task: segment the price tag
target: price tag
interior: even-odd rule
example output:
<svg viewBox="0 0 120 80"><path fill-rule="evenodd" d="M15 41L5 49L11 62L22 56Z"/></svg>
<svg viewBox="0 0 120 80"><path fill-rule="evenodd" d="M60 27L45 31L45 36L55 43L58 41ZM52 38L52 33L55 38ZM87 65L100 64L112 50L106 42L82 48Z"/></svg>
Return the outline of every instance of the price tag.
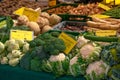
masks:
<svg viewBox="0 0 120 80"><path fill-rule="evenodd" d="M102 36L100 37L111 36L116 36L117 32L114 30L97 30L96 32L96 36Z"/></svg>
<svg viewBox="0 0 120 80"><path fill-rule="evenodd" d="M25 8L23 12L23 15L26 15L29 19L31 21L35 21L36 22L37 21L39 16L39 12L33 10L28 8Z"/></svg>
<svg viewBox="0 0 120 80"><path fill-rule="evenodd" d="M63 32L62 32L59 37L59 38L63 40L66 46L66 50L64 52L67 54L72 50L75 45L76 45L77 41L76 41L72 38Z"/></svg>
<svg viewBox="0 0 120 80"><path fill-rule="evenodd" d="M39 12L31 9L29 8L27 8L23 7L19 9L14 12L14 14L19 15L26 15L30 21L32 21L36 22L37 21L39 16Z"/></svg>
<svg viewBox="0 0 120 80"><path fill-rule="evenodd" d="M115 5L119 5L120 4L120 0L103 0L103 3L105 3L105 4L111 4L114 5L114 3L115 3ZM114 2L115 1L115 2Z"/></svg>
<svg viewBox="0 0 120 80"><path fill-rule="evenodd" d="M2 21L0 23L0 28L7 26L6 25L6 20Z"/></svg>
<svg viewBox="0 0 120 80"><path fill-rule="evenodd" d="M109 10L112 9L107 6L103 4L99 3L98 6L103 9L105 10Z"/></svg>
<svg viewBox="0 0 120 80"><path fill-rule="evenodd" d="M13 14L19 15L23 15L23 10L24 12L25 7L23 7L13 12Z"/></svg>
<svg viewBox="0 0 120 80"><path fill-rule="evenodd" d="M109 18L110 16L100 14L96 14L94 15L89 16L91 17L102 18Z"/></svg>
<svg viewBox="0 0 120 80"><path fill-rule="evenodd" d="M33 40L33 35L34 37L33 32L34 31L29 31L17 30L11 30L10 35L10 39L21 40L25 40L29 41Z"/></svg>

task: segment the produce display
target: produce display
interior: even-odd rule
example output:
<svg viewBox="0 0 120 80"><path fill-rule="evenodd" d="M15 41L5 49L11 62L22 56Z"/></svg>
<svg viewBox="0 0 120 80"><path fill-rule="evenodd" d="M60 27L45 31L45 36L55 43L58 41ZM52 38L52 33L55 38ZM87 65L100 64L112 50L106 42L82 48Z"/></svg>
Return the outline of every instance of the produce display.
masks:
<svg viewBox="0 0 120 80"><path fill-rule="evenodd" d="M99 14L104 12L104 10L97 5L99 4L92 3L91 4L83 5L82 4L78 5L79 6L75 8L70 10L70 12L69 10L70 14L79 15L88 15Z"/></svg>
<svg viewBox="0 0 120 80"><path fill-rule="evenodd" d="M0 6L0 13L1 11L0 15L5 16L11 16L11 17L16 19L17 16L13 14L14 11L22 7L26 7L35 9L39 7L44 8L44 5L40 5L40 3L34 1L22 0L2 0L0 3L1 8Z"/></svg>
<svg viewBox="0 0 120 80"><path fill-rule="evenodd" d="M70 12L68 11L74 8L74 7L69 5L67 6L62 6L48 10L46 11L50 14L54 14L52 13L57 14L65 14Z"/></svg>
<svg viewBox="0 0 120 80"><path fill-rule="evenodd" d="M29 50L29 44L23 40L9 40L4 43L6 44L4 44L0 42L0 47L1 45L0 52L0 63L3 64L8 64L12 66L14 66L18 65L20 60L21 60L22 56L26 54L25 53Z"/></svg>
<svg viewBox="0 0 120 80"><path fill-rule="evenodd" d="M120 18L120 12L119 14L120 10L120 7L116 7L114 8L104 12L103 14L106 15L116 18Z"/></svg>
<svg viewBox="0 0 120 80"><path fill-rule="evenodd" d="M86 31L87 23L85 22L71 21L64 21L62 22L57 25L53 27L53 29L58 30L66 31L79 32Z"/></svg>
<svg viewBox="0 0 120 80"><path fill-rule="evenodd" d="M84 4L80 4L76 7L66 6L62 6L55 8L47 10L46 11L51 14L55 13L56 14L64 14L62 13L66 14L65 13L77 15L90 15L103 13L105 11L101 8L97 6L99 5L95 3L91 3L87 4L86 5Z"/></svg>
<svg viewBox="0 0 120 80"><path fill-rule="evenodd" d="M92 31L93 29L93 31L100 30L115 30L119 32L120 24L119 25L120 19L106 18L106 19L92 18L93 21L87 21L87 23L88 27L86 27L87 29Z"/></svg>
<svg viewBox="0 0 120 80"><path fill-rule="evenodd" d="M2 17L0 17L0 65L8 65L14 67L19 67L25 70L37 72L45 72L45 74L49 73L54 75L55 80L63 76L71 76L75 78L81 76L87 80L120 80L120 42L119 36L120 30L120 19L116 19L114 18L119 18L119 7L114 8L104 12L104 10L99 7L98 8L98 3L79 4L77 7L71 6L72 5L66 6L62 6L50 9L44 12L41 11L41 5L40 5L36 2L28 2L28 4L26 0L19 0L21 1L16 0L12 0L6 1L8 0L4 0L0 3L1 9L0 7ZM59 14L65 14L66 16L66 12L68 14L88 16L88 15L99 14L104 13L102 14L108 15L113 17L109 18L103 18L91 17L92 20L86 20L86 22L74 21L62 21L62 19ZM28 15L23 15L17 16L16 20L13 14L13 12L17 9L21 7L21 6L36 11L40 12L39 13L38 19L35 21L30 20L30 16ZM32 36L33 40L28 40L25 38L22 41L21 37L16 39L13 37L11 37L11 30L16 30L29 31L33 32L32 35L28 35L27 36L27 37L31 37ZM96 31L100 31L98 30L102 31L116 31L115 35L111 36L105 35L107 32L103 35L102 36L96 35ZM20 36L25 37L27 34L21 35L23 34L19 33ZM77 19L81 19L78 17L74 17L73 15L73 18ZM11 16L6 16L6 15L10 15Z"/></svg>

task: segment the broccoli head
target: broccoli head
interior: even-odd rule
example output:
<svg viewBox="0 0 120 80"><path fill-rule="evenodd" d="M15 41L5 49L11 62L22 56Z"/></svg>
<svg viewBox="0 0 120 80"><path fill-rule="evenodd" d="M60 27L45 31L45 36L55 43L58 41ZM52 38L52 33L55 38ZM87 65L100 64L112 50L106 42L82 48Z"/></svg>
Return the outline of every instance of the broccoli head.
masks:
<svg viewBox="0 0 120 80"><path fill-rule="evenodd" d="M52 55L58 55L60 53L58 52L63 52L66 48L66 47L63 40L62 40L58 38L53 37L53 38L50 39L46 41L45 45L43 47L45 52L46 52Z"/></svg>

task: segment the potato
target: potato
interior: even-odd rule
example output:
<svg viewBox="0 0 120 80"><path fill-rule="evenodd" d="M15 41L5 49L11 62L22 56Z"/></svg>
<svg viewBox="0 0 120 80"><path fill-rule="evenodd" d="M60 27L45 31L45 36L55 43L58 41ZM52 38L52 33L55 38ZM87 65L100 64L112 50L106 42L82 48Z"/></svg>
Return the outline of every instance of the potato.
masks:
<svg viewBox="0 0 120 80"><path fill-rule="evenodd" d="M34 30L34 34L37 35L40 33L41 29L40 30L39 25L35 22L28 22L27 25L33 32Z"/></svg>

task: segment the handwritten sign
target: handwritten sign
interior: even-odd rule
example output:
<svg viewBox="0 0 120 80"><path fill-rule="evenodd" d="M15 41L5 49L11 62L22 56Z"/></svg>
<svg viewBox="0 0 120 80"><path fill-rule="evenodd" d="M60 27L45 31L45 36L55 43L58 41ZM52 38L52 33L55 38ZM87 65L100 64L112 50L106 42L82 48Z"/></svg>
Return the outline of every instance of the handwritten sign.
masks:
<svg viewBox="0 0 120 80"><path fill-rule="evenodd" d="M72 50L75 45L76 45L77 41L76 41L72 38L63 32L62 32L59 37L59 38L63 40L66 46L66 50L64 52L67 54Z"/></svg>
<svg viewBox="0 0 120 80"><path fill-rule="evenodd" d="M11 30L10 35L11 40L12 39L19 40L25 40L29 41L33 40L33 35L34 37L33 32L34 31L29 31L17 30Z"/></svg>

